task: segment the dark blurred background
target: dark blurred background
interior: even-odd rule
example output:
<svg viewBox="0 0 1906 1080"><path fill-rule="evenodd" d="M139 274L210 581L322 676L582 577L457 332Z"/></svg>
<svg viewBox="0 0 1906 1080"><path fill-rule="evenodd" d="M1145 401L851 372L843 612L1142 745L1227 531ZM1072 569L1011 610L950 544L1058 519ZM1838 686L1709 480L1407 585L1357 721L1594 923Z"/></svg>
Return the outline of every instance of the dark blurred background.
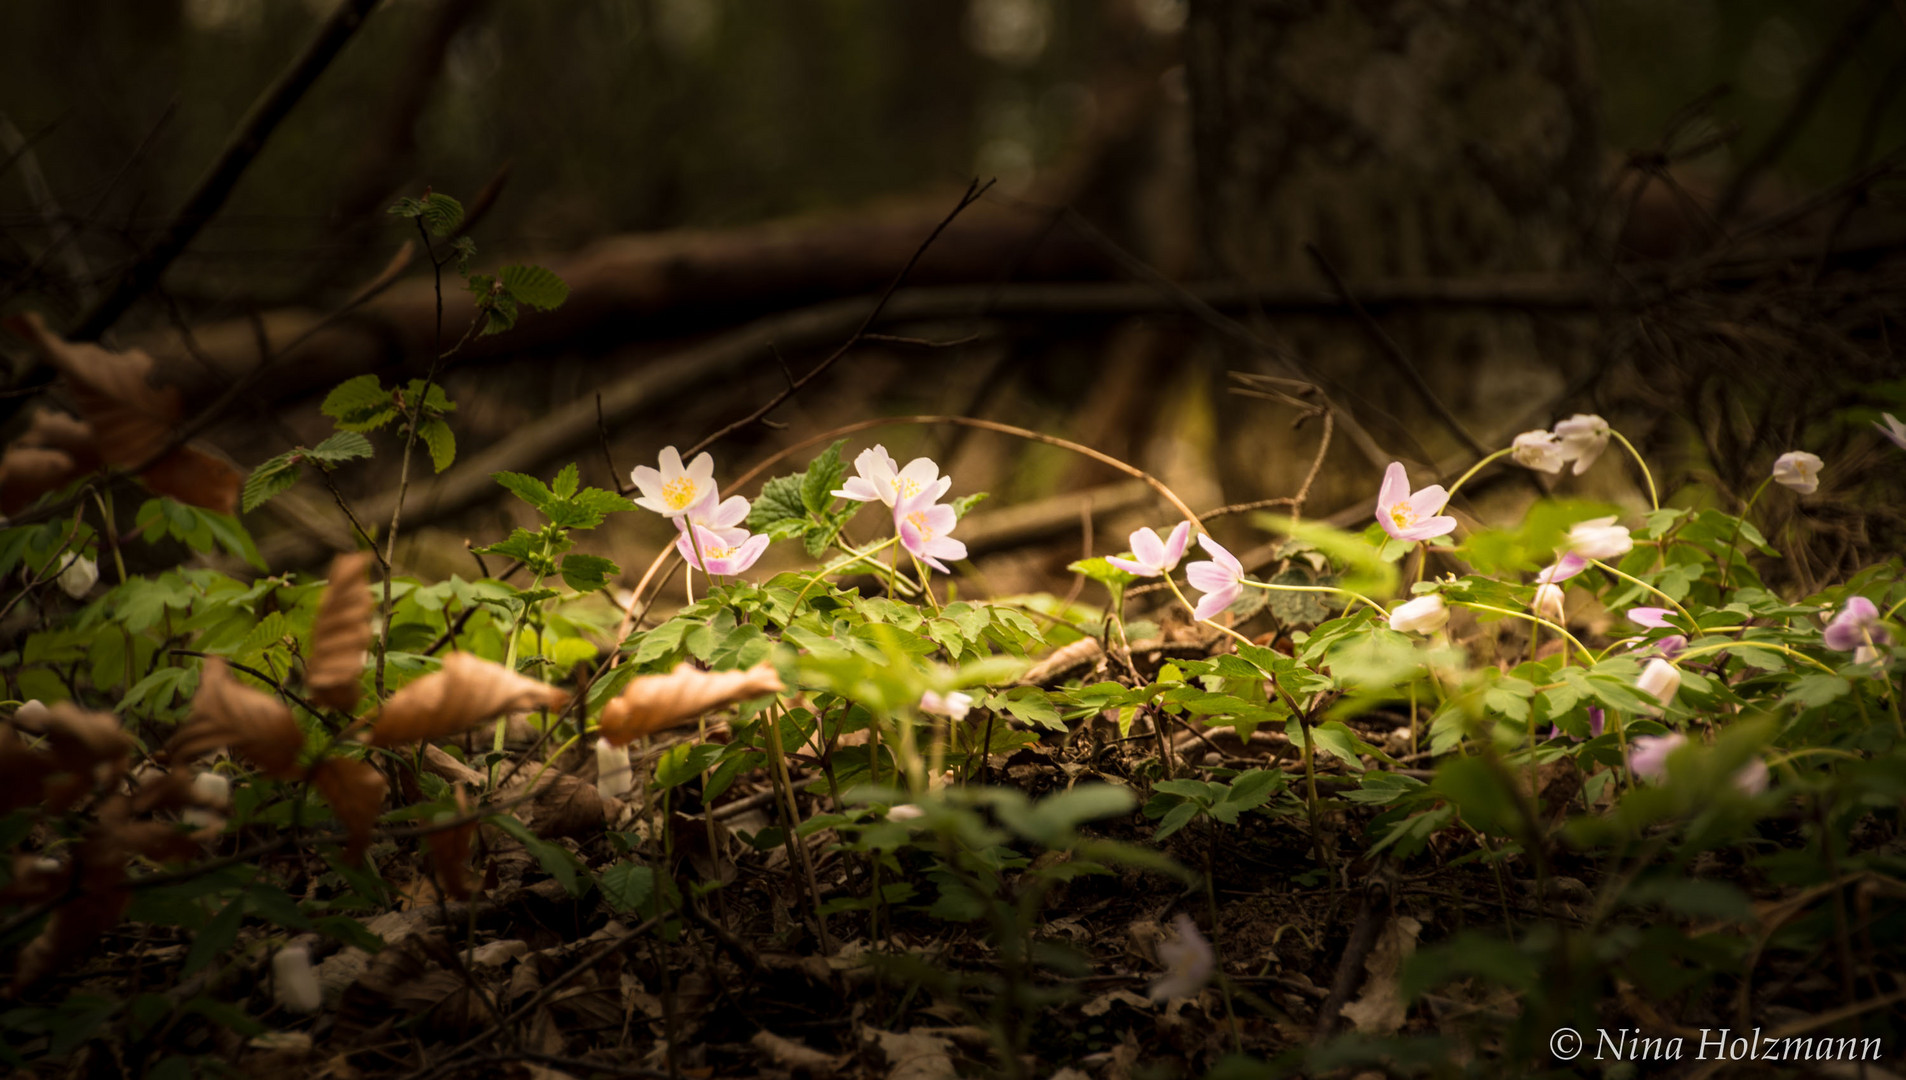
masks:
<svg viewBox="0 0 1906 1080"><path fill-rule="evenodd" d="M226 205L106 340L155 352L162 375L200 402L258 361L257 334L282 344L362 285L411 234L383 208L428 186L489 207L474 229L478 268L537 260L571 281L571 304L471 350L447 372L463 460L420 486L406 565L429 576L474 572L461 541L498 539L520 511L481 483L494 467L546 474L573 459L601 486L669 444L687 445L747 413L830 352L974 177L997 183L929 249L881 330L922 341L863 343L771 417L717 444L720 479L829 427L887 414L976 415L1076 439L1160 474L1199 511L1305 489L1328 411L1332 440L1303 508L1308 516L1365 514L1384 461L1447 476L1515 434L1577 411L1600 411L1645 447L1665 484L1707 483L1684 499L1738 500L1782 450L1806 447L1828 458L1827 486L1794 520L1811 542L1790 572L1805 582L1897 545L1902 522L1874 487L1899 478L1866 421L1901 403L1898 172L1905 136L1906 12L1886 0L1586 0L1582 3L1100 0L384 0L255 157ZM39 310L56 330L74 325L164 228L249 108L336 6L328 0L15 0L0 12L0 312ZM915 426L859 432L849 444L936 455L957 479L953 493L996 492L969 522L972 587L1001 592L1062 585L1089 518L1100 553L1168 513L1119 474L1060 450L975 431ZM434 338L430 281L412 277L305 348L210 432L242 469L329 430L315 405L328 386L357 373L420 374ZM300 487L247 519L281 565L309 564L349 539L328 493ZM1578 481L1502 471L1462 512L1507 514L1542 489L1637 502L1639 474L1613 461ZM394 485L395 445L385 438L376 464L343 475L344 493L372 508ZM602 540L625 566L643 566L667 530L632 518ZM460 334L470 301L451 286L446 326ZM606 446L594 425L596 393L609 400ZM1241 516L1213 526L1249 546ZM6 345L17 380L29 361Z"/></svg>

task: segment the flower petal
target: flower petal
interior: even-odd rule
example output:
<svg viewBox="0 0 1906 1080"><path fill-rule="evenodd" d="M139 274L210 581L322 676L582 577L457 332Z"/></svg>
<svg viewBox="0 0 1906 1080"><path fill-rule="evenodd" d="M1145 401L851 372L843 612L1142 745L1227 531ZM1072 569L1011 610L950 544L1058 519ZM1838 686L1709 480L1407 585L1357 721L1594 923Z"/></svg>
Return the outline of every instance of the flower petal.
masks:
<svg viewBox="0 0 1906 1080"><path fill-rule="evenodd" d="M1159 576L1159 570L1143 563L1114 556L1107 556L1106 561L1111 565L1129 574L1140 577L1154 577Z"/></svg>
<svg viewBox="0 0 1906 1080"><path fill-rule="evenodd" d="M1141 527L1130 534L1129 541L1135 560L1153 569L1153 575L1164 566L1164 545L1154 530L1148 527Z"/></svg>
<svg viewBox="0 0 1906 1080"><path fill-rule="evenodd" d="M1175 567L1182 557L1189 541L1190 521L1181 521L1173 530L1164 544L1164 561L1160 564L1162 569L1169 570Z"/></svg>
<svg viewBox="0 0 1906 1080"><path fill-rule="evenodd" d="M1383 509L1408 500L1409 494L1407 471L1401 462L1392 462L1386 470L1377 499L1380 517Z"/></svg>

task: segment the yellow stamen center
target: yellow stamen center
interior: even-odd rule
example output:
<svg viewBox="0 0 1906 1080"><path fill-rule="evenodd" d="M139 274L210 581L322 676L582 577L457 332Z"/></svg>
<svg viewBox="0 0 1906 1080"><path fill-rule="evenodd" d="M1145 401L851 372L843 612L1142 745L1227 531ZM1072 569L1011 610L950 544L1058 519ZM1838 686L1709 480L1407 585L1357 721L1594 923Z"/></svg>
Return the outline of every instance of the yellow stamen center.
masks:
<svg viewBox="0 0 1906 1080"><path fill-rule="evenodd" d="M1418 515L1412 506L1406 502L1398 502L1389 508L1388 513L1394 524L1400 529L1412 527L1418 521Z"/></svg>
<svg viewBox="0 0 1906 1080"><path fill-rule="evenodd" d="M662 490L664 500L671 510L684 509L693 503L697 494L695 481L686 476L681 476L664 484Z"/></svg>
<svg viewBox="0 0 1906 1080"><path fill-rule="evenodd" d="M922 489L918 481L910 478L897 478L896 483L899 498L903 500L913 497Z"/></svg>
<svg viewBox="0 0 1906 1080"><path fill-rule="evenodd" d="M928 524L925 518L924 512L917 511L908 515L907 520L914 528L923 542L930 541L934 538L934 532Z"/></svg>

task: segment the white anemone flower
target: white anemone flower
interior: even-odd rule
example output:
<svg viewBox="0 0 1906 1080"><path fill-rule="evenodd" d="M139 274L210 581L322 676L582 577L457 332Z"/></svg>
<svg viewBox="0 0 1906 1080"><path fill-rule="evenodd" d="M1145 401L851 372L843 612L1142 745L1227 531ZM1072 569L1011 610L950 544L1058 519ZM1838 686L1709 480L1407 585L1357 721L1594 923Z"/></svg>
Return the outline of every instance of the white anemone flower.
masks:
<svg viewBox="0 0 1906 1080"><path fill-rule="evenodd" d="M1813 494L1819 487L1819 475L1824 463L1820 457L1805 451L1792 451L1777 457L1772 469L1772 479L1781 484L1803 495Z"/></svg>
<svg viewBox="0 0 1906 1080"><path fill-rule="evenodd" d="M642 495L633 501L638 505L669 518L685 516L706 497L715 492L713 456L706 452L699 454L685 468L676 446L663 447L659 457L659 470L639 465L632 470L631 479Z"/></svg>
<svg viewBox="0 0 1906 1080"><path fill-rule="evenodd" d="M1581 476L1605 450L1610 438L1610 428L1606 420L1595 414L1578 414L1557 423L1553 431L1560 441L1563 457L1574 462L1572 474Z"/></svg>
<svg viewBox="0 0 1906 1080"><path fill-rule="evenodd" d="M1511 456L1519 464L1531 469L1557 475L1568 461L1563 444L1552 431L1538 429L1519 434L1513 441Z"/></svg>

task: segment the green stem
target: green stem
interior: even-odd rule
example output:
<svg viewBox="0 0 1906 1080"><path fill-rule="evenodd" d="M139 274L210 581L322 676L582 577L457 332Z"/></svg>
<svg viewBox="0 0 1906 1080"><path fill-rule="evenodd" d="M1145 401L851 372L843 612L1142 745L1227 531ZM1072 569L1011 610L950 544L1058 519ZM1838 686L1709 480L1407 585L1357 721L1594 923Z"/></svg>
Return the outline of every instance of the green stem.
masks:
<svg viewBox="0 0 1906 1080"><path fill-rule="evenodd" d="M1473 609L1525 620L1555 631L1576 647L1585 663L1589 661L1590 651L1584 645L1563 627L1551 621L1529 614L1470 601L1455 601L1459 605Z"/></svg>
<svg viewBox="0 0 1906 1080"><path fill-rule="evenodd" d="M1390 617L1389 611L1379 604L1367 597L1354 591L1337 587L1319 586L1301 586L1278 584L1246 579L1242 581L1244 585L1271 591L1318 592L1344 595L1354 602L1360 601L1374 610L1386 620Z"/></svg>
<svg viewBox="0 0 1906 1080"><path fill-rule="evenodd" d="M1685 650L1669 661L1678 667L1685 665L1688 660L1706 654L1741 648L1753 648L1766 649L1779 652L1812 665L1829 674L1838 674L1833 668L1816 659L1787 646L1764 642L1723 642Z"/></svg>
<svg viewBox="0 0 1906 1080"><path fill-rule="evenodd" d="M1615 568L1597 559L1588 559L1589 564L1597 567L1610 574L1640 587L1664 599L1689 622L1692 629L1699 630L1699 626L1692 615L1682 605L1660 589Z"/></svg>
<svg viewBox="0 0 1906 1080"><path fill-rule="evenodd" d="M1728 585L1728 578L1733 559L1738 549L1738 541L1747 517L1761 495L1774 480L1770 474L1756 489L1739 514L1720 573L1720 586L1724 593Z"/></svg>
<svg viewBox="0 0 1906 1080"><path fill-rule="evenodd" d="M1660 505L1656 485L1651 473L1645 461L1631 442L1617 430L1610 427L1609 434L1623 445L1634 459L1643 474L1647 484L1653 509L1660 510Z"/></svg>
<svg viewBox="0 0 1906 1080"><path fill-rule="evenodd" d="M1478 472L1488 464L1512 453L1514 447L1505 447L1486 456L1478 461L1457 479L1447 490L1444 506L1446 507L1460 488Z"/></svg>

